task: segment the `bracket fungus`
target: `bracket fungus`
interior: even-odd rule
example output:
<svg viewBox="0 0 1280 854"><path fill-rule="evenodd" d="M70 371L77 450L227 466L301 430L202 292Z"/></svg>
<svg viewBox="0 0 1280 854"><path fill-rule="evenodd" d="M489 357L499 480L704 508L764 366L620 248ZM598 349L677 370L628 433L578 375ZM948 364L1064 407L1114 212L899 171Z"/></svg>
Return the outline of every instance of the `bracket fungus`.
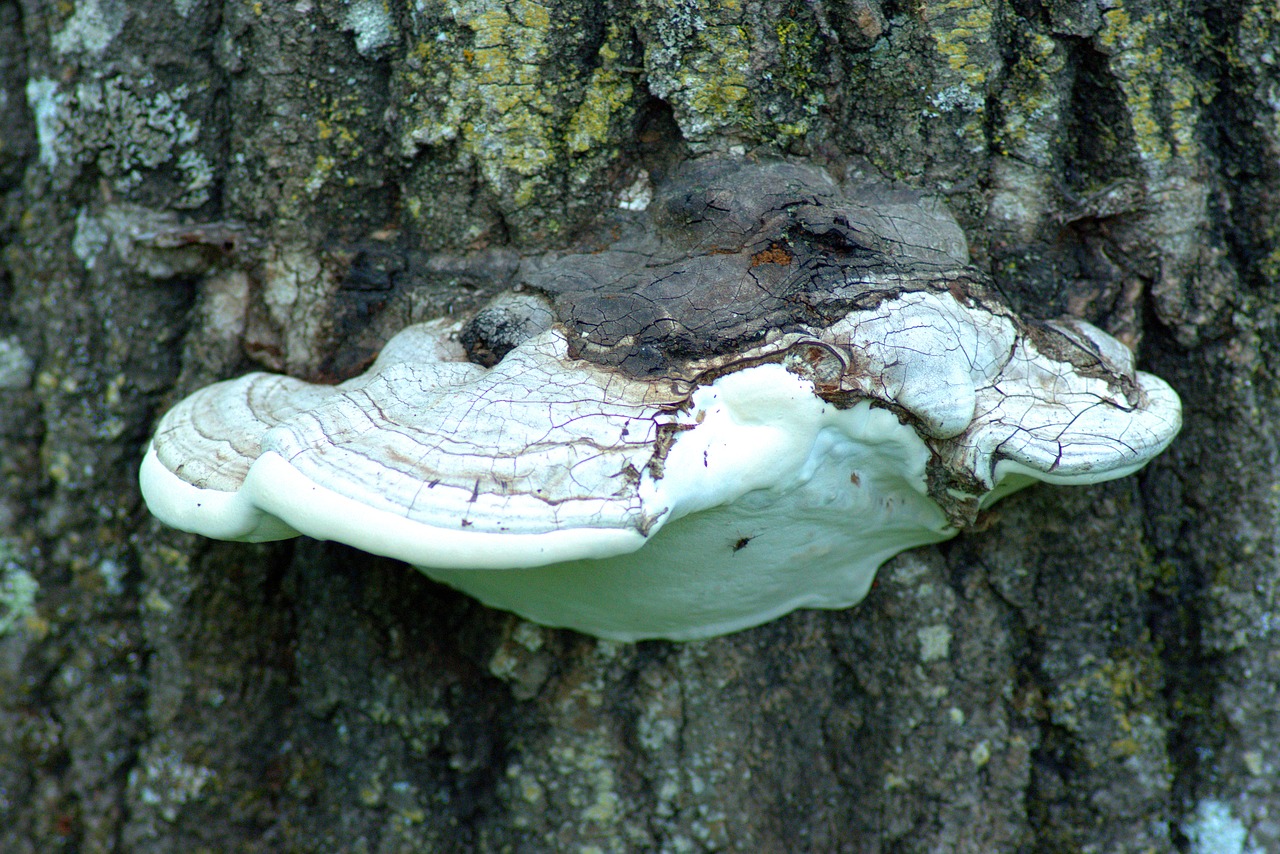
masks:
<svg viewBox="0 0 1280 854"><path fill-rule="evenodd" d="M709 160L685 165L660 189L642 221L605 251L527 261L517 286L464 323L433 321L396 334L367 373L331 387L260 372L199 390L162 417L140 472L143 492L153 514L174 527L221 539L260 541L306 534L408 561L438 580L537 622L615 639L700 638L747 628L799 608L843 608L863 599L881 562L905 549L950 538L999 498L1032 482L1083 485L1131 474L1166 447L1180 427L1180 400L1163 380L1138 371L1125 346L1081 320L1036 323L1017 318L969 263L963 234L941 205L877 185L841 185L819 168L779 162Z"/></svg>

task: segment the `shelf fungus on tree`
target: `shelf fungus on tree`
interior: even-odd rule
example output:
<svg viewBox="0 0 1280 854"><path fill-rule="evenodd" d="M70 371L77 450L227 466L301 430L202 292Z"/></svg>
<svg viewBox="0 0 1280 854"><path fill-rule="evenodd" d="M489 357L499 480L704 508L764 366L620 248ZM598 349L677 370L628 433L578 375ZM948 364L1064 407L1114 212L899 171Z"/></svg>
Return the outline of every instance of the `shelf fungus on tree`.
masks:
<svg viewBox="0 0 1280 854"><path fill-rule="evenodd" d="M152 512L171 526L217 538L259 541L306 534L408 561L433 578L537 622L615 639L700 638L747 628L800 608L843 608L863 599L880 564L901 550L950 538L1000 497L1034 481L1076 485L1121 477L1139 469L1168 444L1180 426L1180 400L1162 380L1136 370L1125 346L1080 320L1035 323L1015 317L969 265L962 232L940 205L877 185L840 185L820 169L790 163L713 160L686 164L658 191L645 220L605 251L545 258L525 265L519 286L461 325L436 322L409 327L392 339L366 374L331 387L258 372L188 396L161 420L141 470L142 489Z"/></svg>

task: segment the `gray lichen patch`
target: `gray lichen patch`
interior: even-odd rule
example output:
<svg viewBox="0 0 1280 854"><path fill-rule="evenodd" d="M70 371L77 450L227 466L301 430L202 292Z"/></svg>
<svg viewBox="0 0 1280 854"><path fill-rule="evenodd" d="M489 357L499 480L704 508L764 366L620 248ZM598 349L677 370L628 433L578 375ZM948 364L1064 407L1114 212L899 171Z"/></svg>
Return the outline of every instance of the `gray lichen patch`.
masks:
<svg viewBox="0 0 1280 854"><path fill-rule="evenodd" d="M0 338L0 389L14 391L28 388L31 383L35 364L15 337Z"/></svg>
<svg viewBox="0 0 1280 854"><path fill-rule="evenodd" d="M214 170L200 144L201 119L188 114L185 104L194 94L187 83L165 90L155 79L120 75L82 80L72 85L50 80L31 80L26 89L36 119L40 161L60 181L67 181L79 167L91 165L110 181L113 189L127 198L142 187L149 173L168 167L172 208L196 208L208 200Z"/></svg>
<svg viewBox="0 0 1280 854"><path fill-rule="evenodd" d="M354 0L349 6L343 23L355 35L356 47L360 54L369 57L377 57L383 49L395 42L398 34L394 21L386 4L380 0Z"/></svg>
<svg viewBox="0 0 1280 854"><path fill-rule="evenodd" d="M22 566L18 559L18 551L6 540L0 540L0 638L18 629L29 619L36 615L36 599L40 585L30 572Z"/></svg>
<svg viewBox="0 0 1280 854"><path fill-rule="evenodd" d="M165 822L174 822L186 805L199 801L203 790L215 780L214 770L187 761L175 753L156 750L144 757L142 763L130 772L129 787L143 808L156 811Z"/></svg>
<svg viewBox="0 0 1280 854"><path fill-rule="evenodd" d="M122 0L81 0L71 5L75 11L65 20L61 29L52 36L52 45L58 54L75 54L79 53L102 54L123 29L128 13L127 3Z"/></svg>

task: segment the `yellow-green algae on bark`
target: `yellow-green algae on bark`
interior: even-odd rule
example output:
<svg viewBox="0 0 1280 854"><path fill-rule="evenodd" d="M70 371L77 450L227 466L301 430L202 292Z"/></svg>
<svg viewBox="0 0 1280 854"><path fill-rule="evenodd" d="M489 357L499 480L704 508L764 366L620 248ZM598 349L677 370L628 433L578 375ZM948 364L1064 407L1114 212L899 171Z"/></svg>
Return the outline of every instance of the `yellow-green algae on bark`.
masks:
<svg viewBox="0 0 1280 854"><path fill-rule="evenodd" d="M1006 108L997 125L993 142L997 153L1029 162L1042 169L1051 166L1062 113L1064 88L1060 76L1066 68L1066 53L1055 39L1043 33L1031 31L1022 35L1018 42L1018 56L1008 69L1001 101L1014 100L1010 108Z"/></svg>
<svg viewBox="0 0 1280 854"><path fill-rule="evenodd" d="M974 153L986 150L985 104L991 75L1000 71L991 5L987 0L947 0L930 6L920 15L938 52L944 59L950 74L940 74L929 99L937 113L956 112L964 117L957 131L966 149Z"/></svg>
<svg viewBox="0 0 1280 854"><path fill-rule="evenodd" d="M327 183L335 178L347 186L354 186L358 180L346 166L357 162L367 155L366 146L362 144L358 126L366 120L368 108L355 92L333 92L322 99L314 128L318 151L303 187L306 194L312 199L316 198ZM309 87L315 92L319 88L313 80Z"/></svg>
<svg viewBox="0 0 1280 854"><path fill-rule="evenodd" d="M1122 93L1139 155L1149 171L1158 173L1172 161L1195 158L1199 151L1193 134L1200 116L1194 79L1189 70L1165 57L1164 36L1154 37L1158 32L1167 30L1170 24L1152 12L1135 17L1126 10L1122 2L1103 14L1103 27L1095 40L1099 48L1109 56L1108 66Z"/></svg>
<svg viewBox="0 0 1280 854"><path fill-rule="evenodd" d="M742 4L736 0L721 3L710 0L696 0L673 9L664 3L645 3L638 22L651 34L646 41L645 66L651 91L671 104L682 130L691 141L700 141L712 134L737 130L749 123L752 110L749 83L751 49Z"/></svg>
<svg viewBox="0 0 1280 854"><path fill-rule="evenodd" d="M451 6L448 19L416 21L415 41L400 72L407 93L400 142L406 155L424 146L456 145L474 159L481 177L493 189L508 212L530 205L548 190L548 177L562 160L571 159L570 179L585 179L614 153L609 141L620 139L619 124L632 116L637 102L634 72L626 68L627 30L616 22L608 26L590 69L565 58L589 44L590 34L580 15L552 17L552 7L534 0L516 0L510 3L469 2Z"/></svg>
<svg viewBox="0 0 1280 854"><path fill-rule="evenodd" d="M694 148L722 147L726 138L749 144L765 143L785 148L809 134L826 99L823 87L829 71L824 65L829 48L827 34L812 7L801 3L782 3L776 15L763 19L736 0L722 3L696 0L673 9L667 4L647 2L636 19L644 45L644 69L650 91L670 104L681 131Z"/></svg>

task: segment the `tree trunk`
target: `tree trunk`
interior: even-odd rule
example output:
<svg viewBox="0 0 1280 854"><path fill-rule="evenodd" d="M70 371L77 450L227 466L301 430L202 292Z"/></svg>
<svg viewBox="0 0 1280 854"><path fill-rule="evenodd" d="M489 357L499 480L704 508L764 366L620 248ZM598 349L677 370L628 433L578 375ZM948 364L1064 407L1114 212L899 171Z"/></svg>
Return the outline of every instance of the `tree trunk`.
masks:
<svg viewBox="0 0 1280 854"><path fill-rule="evenodd" d="M0 0L0 731L0 849L7 851L1135 851L1280 851L1280 449L1280 335L1280 19L1273 0L750 0L746 2L262 0ZM709 642L617 644L535 626L478 605L396 562L313 540L261 546L213 542L163 528L141 506L135 472L156 416L196 387L262 366L316 381L350 376L402 325L475 306L507 285L519 256L576 245L638 184L688 155L729 150L790 156L943 194L968 234L975 259L1025 317L1081 316L1118 336L1183 395L1187 425L1173 447L1138 476L1092 488L1034 488L1002 502L987 529L896 557L858 608L802 613Z"/></svg>

